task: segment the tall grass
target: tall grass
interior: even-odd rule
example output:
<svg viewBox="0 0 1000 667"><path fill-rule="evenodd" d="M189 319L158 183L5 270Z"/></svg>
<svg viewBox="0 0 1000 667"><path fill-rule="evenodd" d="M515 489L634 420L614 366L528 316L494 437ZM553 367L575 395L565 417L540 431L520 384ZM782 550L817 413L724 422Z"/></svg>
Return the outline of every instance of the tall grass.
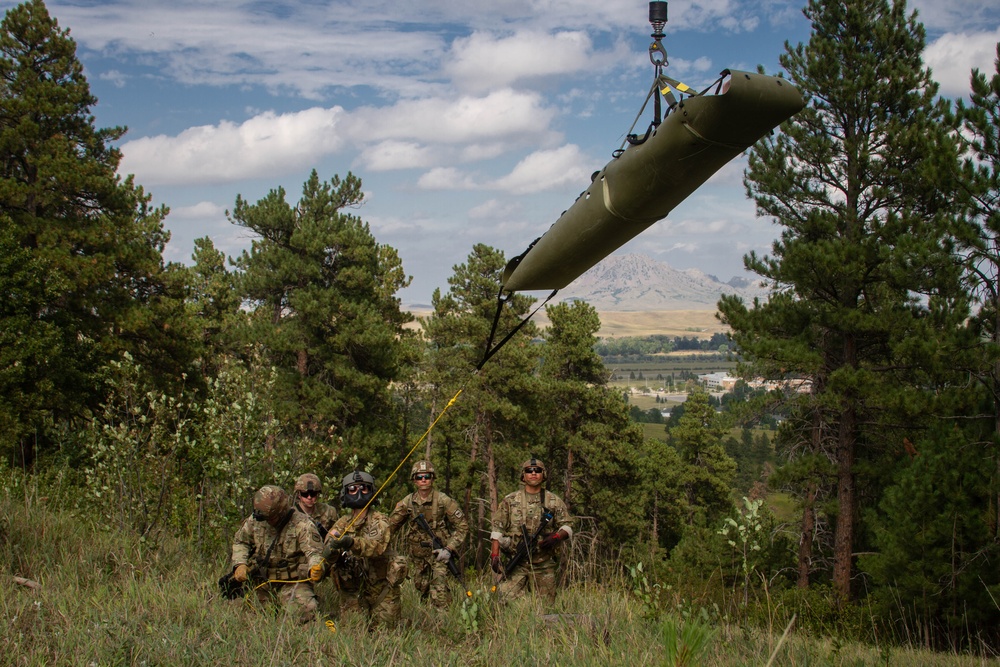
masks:
<svg viewBox="0 0 1000 667"><path fill-rule="evenodd" d="M628 581L577 584L564 591L552 607L532 598L500 604L490 591L492 582L486 573L471 581L470 596L457 589L450 609L440 613L421 603L409 583L404 587L403 622L398 629L366 633L362 618L337 615L330 581L320 585L321 610L333 625L318 622L301 628L286 615L242 601L220 599L215 582L226 567L227 553L206 559L193 542L167 537L153 548L134 534L104 529L42 500L34 488L15 496L6 483L0 497L0 664L7 665L483 665L764 665L773 656L784 627L757 628L732 622L708 622L673 603L654 612L633 595ZM990 665L985 659L898 649L885 649L816 638L793 631L774 656L773 665ZM40 591L13 584L14 575L40 582ZM469 621L470 603L476 602L476 630Z"/></svg>

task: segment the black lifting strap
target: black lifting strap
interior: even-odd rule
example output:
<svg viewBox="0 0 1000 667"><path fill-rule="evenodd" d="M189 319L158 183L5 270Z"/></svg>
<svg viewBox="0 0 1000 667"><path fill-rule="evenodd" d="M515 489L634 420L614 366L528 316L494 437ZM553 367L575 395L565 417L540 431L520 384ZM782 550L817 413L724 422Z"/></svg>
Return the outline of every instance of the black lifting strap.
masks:
<svg viewBox="0 0 1000 667"><path fill-rule="evenodd" d="M486 346L484 357L476 367L476 371L481 370L488 360L506 344L530 319L556 295L558 289L552 291L548 297L526 317L494 347L491 347L493 343L494 338L504 304L511 300L514 295L511 291L505 298L502 286L498 294L497 307L494 319Z"/></svg>

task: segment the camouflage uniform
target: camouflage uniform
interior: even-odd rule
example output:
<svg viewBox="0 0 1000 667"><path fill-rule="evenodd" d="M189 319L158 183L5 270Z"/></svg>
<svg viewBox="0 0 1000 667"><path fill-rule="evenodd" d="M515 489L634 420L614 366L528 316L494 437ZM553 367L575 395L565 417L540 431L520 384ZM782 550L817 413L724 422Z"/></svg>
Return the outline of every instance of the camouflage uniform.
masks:
<svg viewBox="0 0 1000 667"><path fill-rule="evenodd" d="M362 610L367 614L370 630L380 626L393 627L398 623L401 613L401 585L406 576L406 560L389 548L390 535L388 519L383 513L368 509L365 517L347 529L352 519L349 515L340 517L331 531L331 537L349 535L355 539L347 553L330 555L329 560L336 583L341 592L341 609L349 611Z"/></svg>
<svg viewBox="0 0 1000 667"><path fill-rule="evenodd" d="M318 606L312 582L308 581L310 567L322 561L323 544L314 523L304 514L296 510L288 510L293 513L274 541L279 532L266 521L257 520L252 516L247 518L235 535L232 551L232 562L234 567L244 563L259 576L270 582L255 588L256 595L262 603L276 601L296 609L299 622L304 623L314 620ZM270 550L270 555L266 563L259 563ZM292 581L297 583L278 583Z"/></svg>
<svg viewBox="0 0 1000 667"><path fill-rule="evenodd" d="M449 605L448 583L450 577L446 563L438 560L433 553L429 535L410 519L422 514L434 533L453 555L468 535L468 522L457 502L442 492L432 490L426 502L415 492L408 495L397 503L389 519L389 525L394 536L403 525L409 526L402 537L409 560L410 574L415 587L424 599L429 596L433 605L440 608Z"/></svg>
<svg viewBox="0 0 1000 667"><path fill-rule="evenodd" d="M543 489L538 494L530 494L523 488L506 496L499 505L493 517L491 538L499 540L502 549L508 558L512 555L522 540L522 526L526 526L529 536L534 534L539 525L544 508L553 512L553 517L540 537L559 530L564 531L569 538L573 535L568 508L558 496ZM556 583L561 545L553 549L534 549L530 561L526 558L498 585L498 594L504 598L519 596L529 588L547 597L550 602L555 600L556 592Z"/></svg>
<svg viewBox="0 0 1000 667"><path fill-rule="evenodd" d="M302 500L301 494L305 492L314 492L320 495L323 491L323 485L318 476L312 473L305 473L296 480L294 491L296 501L295 507L310 518L316 525L322 539L325 538L330 529L339 517L337 510L329 504L319 502L318 497L310 510Z"/></svg>
<svg viewBox="0 0 1000 667"><path fill-rule="evenodd" d="M311 514L305 510L301 504L297 502L295 507L309 518L316 526L320 534L321 538L325 538L326 535L339 518L339 514L335 508L328 504L319 502L316 503Z"/></svg>

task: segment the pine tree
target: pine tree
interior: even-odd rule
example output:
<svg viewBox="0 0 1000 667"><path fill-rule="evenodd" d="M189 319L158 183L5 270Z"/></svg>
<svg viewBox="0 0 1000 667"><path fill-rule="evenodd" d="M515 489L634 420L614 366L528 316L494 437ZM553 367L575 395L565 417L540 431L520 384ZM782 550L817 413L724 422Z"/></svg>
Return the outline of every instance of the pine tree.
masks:
<svg viewBox="0 0 1000 667"><path fill-rule="evenodd" d="M888 414L891 408L918 415L927 396L911 390L932 382L931 374L944 368L941 333L955 330L964 315L949 235L951 188L941 179L952 172L956 152L941 123L945 104L936 100L937 88L921 61L925 31L899 0L812 0L804 12L813 25L808 45L788 46L780 64L811 103L783 126L782 133L755 146L750 155L746 186L760 214L774 219L783 228L770 257L752 253L744 259L748 269L766 278L772 288L768 301L748 308L735 297L724 297L719 307L741 352L753 365L743 372L778 379L808 379L812 392L797 401L803 424L802 443L830 454L838 472L833 578L835 589L846 599L850 594L859 515L858 465L878 459L881 444L900 437L874 428L881 422L913 425L909 417ZM864 488L865 494L877 495L877 488Z"/></svg>
<svg viewBox="0 0 1000 667"><path fill-rule="evenodd" d="M100 368L125 349L142 363L158 369L159 382L179 381L191 358L184 343L182 319L169 324L179 314L180 302L165 286L161 251L169 237L162 224L166 208L150 209L148 196L129 178L122 179L116 174L121 155L111 143L123 137L125 127L95 129L91 108L96 105L68 30L61 30L41 0L33 0L9 9L0 25L0 220L3 243L16 250L19 266L8 266L2 280L17 289L22 296L4 312L0 327L4 340L16 341L15 370L2 379L7 427L14 433L18 456L30 463L38 444L45 446L47 423L81 417L101 402Z"/></svg>
<svg viewBox="0 0 1000 667"><path fill-rule="evenodd" d="M547 306L546 312L551 325L546 331L539 374L539 404L536 414L547 464L563 472L560 487L556 488L574 515L593 517L599 539L595 543L616 548L642 538L649 528L645 516L636 509L645 506L640 467L644 444L641 427L630 420L628 405L622 400L620 392L607 386L608 373L595 349L600 322L598 314L592 306L583 302Z"/></svg>
<svg viewBox="0 0 1000 667"><path fill-rule="evenodd" d="M395 292L409 284L395 249L377 243L365 222L343 210L359 206L364 199L360 179L349 173L342 181L338 176L321 183L315 169L304 185L301 199L294 207L288 203L283 188L277 188L253 205L238 196L229 220L258 234L251 247L238 258L240 291L253 310L247 343L261 343L280 375L279 417L289 430L328 442L330 436L343 437L352 451L370 459L375 453L365 442L387 446L391 443L383 427L391 423L392 406L389 384L399 377L407 360L403 339L410 335L402 327L411 317L401 309Z"/></svg>
<svg viewBox="0 0 1000 667"><path fill-rule="evenodd" d="M736 475L736 464L725 452L723 440L729 431L725 419L710 406L708 393L699 390L690 394L684 405L684 410L676 425L668 429L668 441L677 452L682 465L680 483L684 491L684 520L689 525L711 526L732 509L731 494Z"/></svg>
<svg viewBox="0 0 1000 667"><path fill-rule="evenodd" d="M957 114L961 130L957 136L962 139L969 155L962 165L962 183L969 196L969 226L962 236L963 248L968 254L968 277L978 306L971 328L979 343L974 347L980 356L969 368L992 397L989 418L991 422L990 444L996 468L994 486L998 490L992 501L994 509L994 534L1000 538L1000 42L996 48L995 73L989 78L977 69L971 73L971 106L959 100Z"/></svg>
<svg viewBox="0 0 1000 667"><path fill-rule="evenodd" d="M430 389L431 421L448 406L448 413L434 430L434 459L439 471L443 468L447 492L457 498L469 517L470 522L484 529L502 493L509 491L520 475L520 462L531 455L542 456L536 449L535 411L537 351L531 341L538 334L534 322L529 322L475 374L485 354L496 311L500 276L505 265L503 253L483 244L475 244L465 263L455 266L447 294L436 289L432 295L433 314L422 323L430 347L423 381ZM533 298L517 293L501 310L493 343L497 343L527 315ZM559 479L556 471L549 467L549 480ZM447 406L459 389L463 391L453 405ZM481 544L473 541L472 555ZM485 499L473 506L474 498Z"/></svg>

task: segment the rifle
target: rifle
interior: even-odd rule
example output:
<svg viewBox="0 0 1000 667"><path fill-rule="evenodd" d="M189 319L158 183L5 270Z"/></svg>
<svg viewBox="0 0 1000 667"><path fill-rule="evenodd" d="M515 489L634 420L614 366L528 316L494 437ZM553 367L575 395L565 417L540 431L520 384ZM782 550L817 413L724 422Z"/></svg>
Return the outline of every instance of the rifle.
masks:
<svg viewBox="0 0 1000 667"><path fill-rule="evenodd" d="M521 529L522 535L522 539L515 552L504 567L504 578L509 577L516 567L527 557L530 559L536 543L542 533L554 517L553 512L546 508L542 515L538 526L535 532L529 536L526 525L522 525Z"/></svg>
<svg viewBox="0 0 1000 667"><path fill-rule="evenodd" d="M328 529L320 522L316 520L310 515L303 510L300 504L296 503L296 508L310 519L316 527L320 535L321 540L325 541L328 533Z"/></svg>
<svg viewBox="0 0 1000 667"><path fill-rule="evenodd" d="M418 526L427 533L431 540L431 546L435 549L446 549L441 540L435 534L422 513L416 515L414 518ZM446 562L447 570L460 582L464 581L457 564L451 558Z"/></svg>

